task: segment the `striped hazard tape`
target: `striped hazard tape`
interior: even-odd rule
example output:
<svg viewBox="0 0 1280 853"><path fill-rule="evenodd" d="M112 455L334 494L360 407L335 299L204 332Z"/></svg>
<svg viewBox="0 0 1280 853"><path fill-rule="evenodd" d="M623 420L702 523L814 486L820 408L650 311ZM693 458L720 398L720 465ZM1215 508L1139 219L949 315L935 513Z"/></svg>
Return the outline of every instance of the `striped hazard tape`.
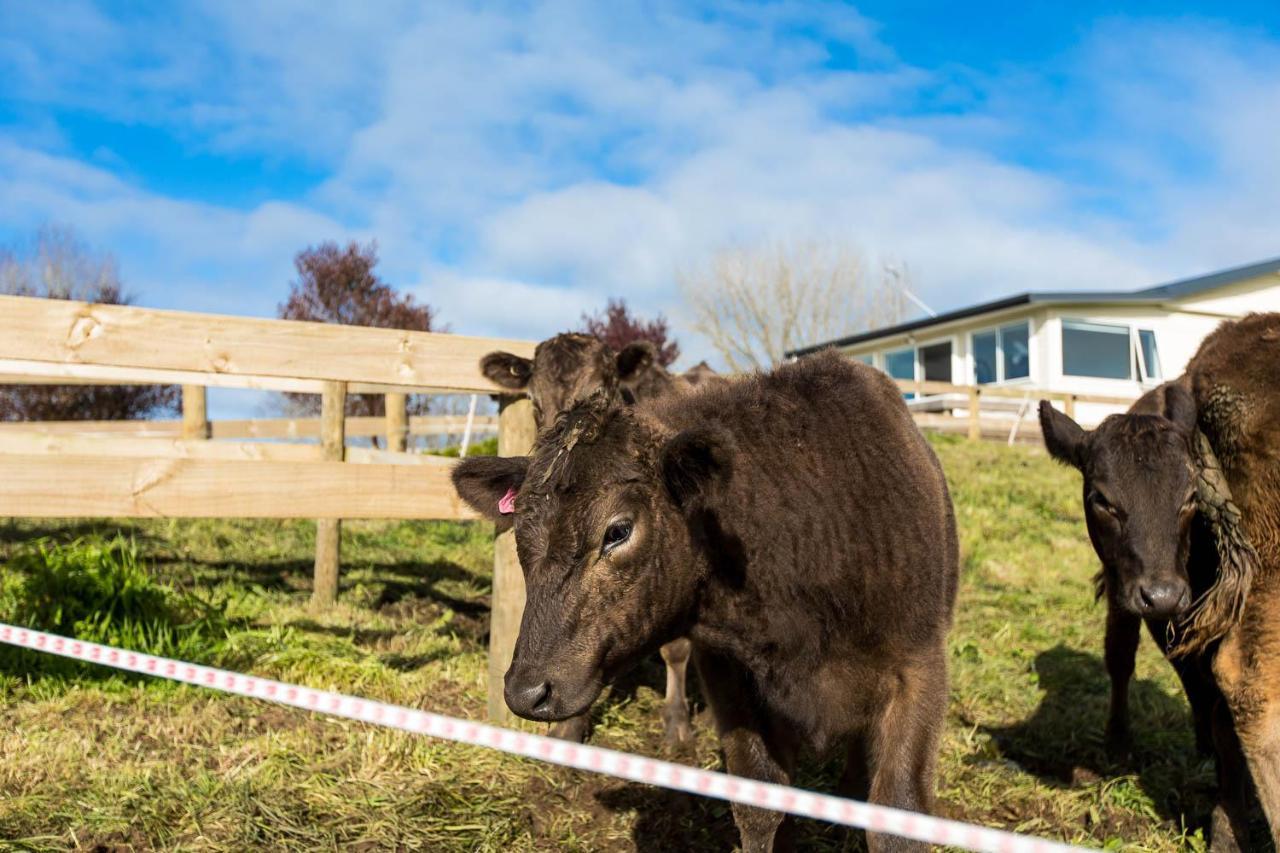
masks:
<svg viewBox="0 0 1280 853"><path fill-rule="evenodd" d="M927 843L993 853L1046 853L1084 849L1038 838L749 779L589 745L578 744L428 712L121 649L0 623L0 641L6 644L127 671L161 677L230 694L266 700L310 711L497 750L522 757L638 782L917 840Z"/></svg>

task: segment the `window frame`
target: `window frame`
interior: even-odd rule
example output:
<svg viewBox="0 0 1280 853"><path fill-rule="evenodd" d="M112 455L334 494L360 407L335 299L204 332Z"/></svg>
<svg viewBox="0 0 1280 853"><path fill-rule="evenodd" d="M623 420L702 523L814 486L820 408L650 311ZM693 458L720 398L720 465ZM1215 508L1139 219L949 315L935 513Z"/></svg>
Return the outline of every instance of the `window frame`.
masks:
<svg viewBox="0 0 1280 853"><path fill-rule="evenodd" d="M968 333L968 352L967 377L970 384L980 387L987 387L1001 385L1030 384L1034 373L1033 365L1034 333L1031 317L992 325L973 330ZM1028 371L1026 376L1009 379L1005 377L1004 341L1003 330L1015 326L1022 326L1026 329L1028 346L1027 361ZM995 363L996 379L986 383L977 382L974 337L986 334L994 334L996 339Z"/></svg>
<svg viewBox="0 0 1280 853"><path fill-rule="evenodd" d="M1146 362L1146 355L1141 342L1141 332L1149 332L1152 336L1157 362L1160 362L1159 335L1154 325L1145 320L1121 320L1114 318L1093 318L1077 316L1060 316L1059 321L1059 337L1058 341L1059 373L1065 379L1084 379L1111 382L1135 382L1144 386L1155 386L1163 382L1163 365L1159 364L1161 376L1152 376ZM1129 373L1128 378L1107 377L1073 374L1066 372L1065 334L1067 323L1076 323L1127 329L1129 341L1128 367Z"/></svg>
<svg viewBox="0 0 1280 853"><path fill-rule="evenodd" d="M918 341L909 345L915 349L915 381L931 381L924 378L924 366L921 354L922 349L948 343L950 347L949 355L951 379L949 384L956 384L956 366L955 362L958 345L957 337L953 335L946 335Z"/></svg>
<svg viewBox="0 0 1280 853"><path fill-rule="evenodd" d="M1137 364L1139 372L1139 380L1142 384L1157 385L1164 381L1159 348L1159 339L1155 328L1142 328L1135 324L1132 328L1134 347L1137 357ZM1152 345L1158 367L1160 371L1159 375L1152 376L1147 361L1145 348L1142 343L1141 335L1145 332L1149 333L1152 338Z"/></svg>

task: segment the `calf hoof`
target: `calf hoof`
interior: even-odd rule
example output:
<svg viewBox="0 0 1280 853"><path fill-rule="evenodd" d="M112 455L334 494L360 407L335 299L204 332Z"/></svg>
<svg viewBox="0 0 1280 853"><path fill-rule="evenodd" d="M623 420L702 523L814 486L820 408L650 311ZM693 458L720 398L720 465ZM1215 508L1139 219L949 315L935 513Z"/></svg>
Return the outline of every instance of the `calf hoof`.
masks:
<svg viewBox="0 0 1280 853"><path fill-rule="evenodd" d="M664 724L664 738L667 744L676 745L688 742L693 737L687 708L682 705L678 707L664 706L662 713Z"/></svg>
<svg viewBox="0 0 1280 853"><path fill-rule="evenodd" d="M589 730L589 718L585 715L567 719L553 724L548 733L552 737L576 743L585 743Z"/></svg>
<svg viewBox="0 0 1280 853"><path fill-rule="evenodd" d="M1231 822L1226 811L1222 806L1218 804L1212 812L1210 828L1210 853L1237 853L1241 850Z"/></svg>

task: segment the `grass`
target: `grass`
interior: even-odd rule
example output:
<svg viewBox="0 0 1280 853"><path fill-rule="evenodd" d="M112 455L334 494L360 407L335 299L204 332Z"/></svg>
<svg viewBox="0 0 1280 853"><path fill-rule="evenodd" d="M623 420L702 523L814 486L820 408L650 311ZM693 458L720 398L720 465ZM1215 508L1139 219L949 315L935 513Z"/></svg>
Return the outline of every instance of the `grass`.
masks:
<svg viewBox="0 0 1280 853"><path fill-rule="evenodd" d="M167 683L9 653L0 657L0 838L20 849L164 849L731 850L737 838L726 805ZM1171 671L1149 642L1143 642L1132 692L1136 755L1122 767L1108 763L1102 744L1108 685L1101 657L1103 615L1090 590L1096 561L1084 536L1075 474L1050 462L1041 450L937 438L935 443L951 482L961 531L963 576L952 648L952 698L941 758L940 809L950 816L1096 846L1159 851L1201 850L1213 791L1212 766L1196 758L1186 705ZM482 718L492 529L482 524L347 522L343 529L343 586L340 606L319 616L307 609L314 531L309 522L143 521L135 522L16 522L0 527L0 616L372 698ZM662 755L659 663L643 666L596 706L593 743ZM695 742L674 754L681 761L714 768L720 762L705 709L699 707ZM859 849L859 839L821 823L799 827L802 849ZM814 764L803 769L801 785L830 785L834 768Z"/></svg>

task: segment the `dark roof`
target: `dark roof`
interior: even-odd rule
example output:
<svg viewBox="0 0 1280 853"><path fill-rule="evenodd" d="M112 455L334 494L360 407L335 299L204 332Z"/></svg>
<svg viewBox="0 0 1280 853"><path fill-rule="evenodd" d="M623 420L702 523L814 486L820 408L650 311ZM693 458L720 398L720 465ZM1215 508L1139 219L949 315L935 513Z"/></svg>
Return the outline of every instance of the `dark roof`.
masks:
<svg viewBox="0 0 1280 853"><path fill-rule="evenodd" d="M1193 278L1186 279L1142 289L1116 292L1090 291L1029 292L887 327L868 331L797 349L787 353L788 357L803 355L833 346L848 346L874 339L893 336L916 330L1018 306L1036 303L1124 303L1157 304L1280 271L1280 257L1273 259Z"/></svg>

